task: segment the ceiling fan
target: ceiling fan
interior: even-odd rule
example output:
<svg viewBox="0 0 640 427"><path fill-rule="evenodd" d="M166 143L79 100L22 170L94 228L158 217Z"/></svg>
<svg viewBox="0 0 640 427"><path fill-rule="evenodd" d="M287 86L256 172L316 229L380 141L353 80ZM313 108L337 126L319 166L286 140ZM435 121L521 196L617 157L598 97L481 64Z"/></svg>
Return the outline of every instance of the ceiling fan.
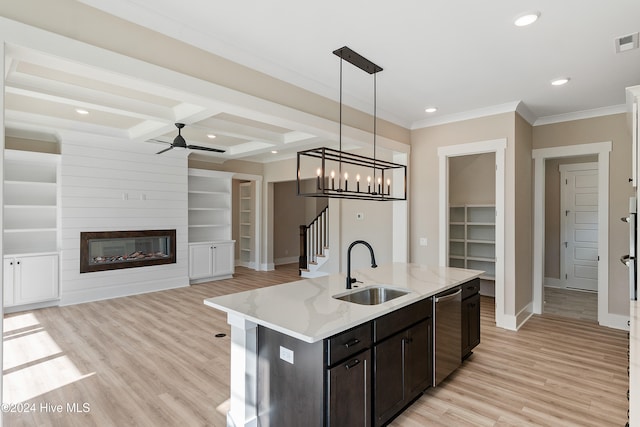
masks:
<svg viewBox="0 0 640 427"><path fill-rule="evenodd" d="M185 140L181 135L181 129L185 127L185 123L175 123L175 125L178 129L178 134L168 148L162 150L155 154L160 154L170 150L174 148L183 149L192 149L206 151L216 152L220 153L224 153L226 151L221 149L187 144Z"/></svg>

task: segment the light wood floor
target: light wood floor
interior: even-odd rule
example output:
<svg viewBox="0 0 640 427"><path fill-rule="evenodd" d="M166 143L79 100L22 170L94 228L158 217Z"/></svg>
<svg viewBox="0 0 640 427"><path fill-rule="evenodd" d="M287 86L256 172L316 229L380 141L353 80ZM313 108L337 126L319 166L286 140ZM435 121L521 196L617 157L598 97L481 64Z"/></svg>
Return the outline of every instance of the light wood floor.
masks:
<svg viewBox="0 0 640 427"><path fill-rule="evenodd" d="M555 314L561 316L597 322L598 302L598 294L595 292L588 292L576 290L548 287L544 287L544 313L549 314Z"/></svg>
<svg viewBox="0 0 640 427"><path fill-rule="evenodd" d="M12 314L5 317L4 403L24 402L23 413L4 413L4 426L224 426L226 402L229 396L229 337L215 338L216 333L229 333L225 315L202 304L205 298L299 279L294 266L267 273L238 268L234 279L197 285L186 288L78 305ZM468 361L438 388L430 389L391 426L623 426L626 421L627 401L627 333L603 328L593 323L551 316L533 317L518 333L495 328L493 300L482 297L482 342ZM58 414L55 405L63 405Z"/></svg>

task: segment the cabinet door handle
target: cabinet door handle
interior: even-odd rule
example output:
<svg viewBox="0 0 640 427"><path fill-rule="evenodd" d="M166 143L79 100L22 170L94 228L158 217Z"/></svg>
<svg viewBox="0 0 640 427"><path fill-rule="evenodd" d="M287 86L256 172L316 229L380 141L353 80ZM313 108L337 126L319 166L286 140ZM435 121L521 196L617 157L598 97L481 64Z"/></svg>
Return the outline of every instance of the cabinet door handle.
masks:
<svg viewBox="0 0 640 427"><path fill-rule="evenodd" d="M343 345L347 348L349 348L360 343L360 340L355 338Z"/></svg>
<svg viewBox="0 0 640 427"><path fill-rule="evenodd" d="M20 263L20 261L18 261L15 263L19 265Z"/></svg>
<svg viewBox="0 0 640 427"><path fill-rule="evenodd" d="M354 359L353 361L345 365L345 368L348 370L355 367L356 366L360 363L359 359Z"/></svg>

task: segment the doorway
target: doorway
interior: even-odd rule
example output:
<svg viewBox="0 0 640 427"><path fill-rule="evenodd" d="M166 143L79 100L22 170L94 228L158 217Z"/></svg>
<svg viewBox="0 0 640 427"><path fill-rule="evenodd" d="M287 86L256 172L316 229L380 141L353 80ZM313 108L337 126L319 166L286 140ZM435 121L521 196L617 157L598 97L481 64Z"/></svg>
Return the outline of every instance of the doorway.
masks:
<svg viewBox="0 0 640 427"><path fill-rule="evenodd" d="M597 223L597 239L598 243L597 262L597 319L600 324L606 326L614 324L608 311L608 294L609 254L608 235L609 213L608 207L609 193L609 154L611 150L611 142L594 143L532 150L532 155L534 162L534 218L533 283L534 287L533 304L533 312L538 315L543 313L546 256L550 255L545 251L546 239L546 227L545 206L546 196L545 173L546 163L555 159L567 158L592 155L597 157L598 170L597 179L598 194Z"/></svg>
<svg viewBox="0 0 640 427"><path fill-rule="evenodd" d="M545 191L544 300L543 309L544 313L597 322L598 255L598 157L594 155L546 159L545 168Z"/></svg>
<svg viewBox="0 0 640 427"><path fill-rule="evenodd" d="M480 293L485 296L495 297L495 266L496 262L495 249L495 199L495 179L496 159L495 152L449 157L449 255L448 266L481 270L485 272L480 276Z"/></svg>
<svg viewBox="0 0 640 427"><path fill-rule="evenodd" d="M510 329L515 329L515 320L508 318L505 313L505 286L504 282L505 272L505 247L504 243L505 225L505 155L507 143L506 139L498 139L451 146L438 147L439 165L439 228L442 232L439 241L439 266L448 266L449 246L449 208L448 204L449 188L449 159L455 157L486 153L495 153L495 299L495 320L498 327Z"/></svg>

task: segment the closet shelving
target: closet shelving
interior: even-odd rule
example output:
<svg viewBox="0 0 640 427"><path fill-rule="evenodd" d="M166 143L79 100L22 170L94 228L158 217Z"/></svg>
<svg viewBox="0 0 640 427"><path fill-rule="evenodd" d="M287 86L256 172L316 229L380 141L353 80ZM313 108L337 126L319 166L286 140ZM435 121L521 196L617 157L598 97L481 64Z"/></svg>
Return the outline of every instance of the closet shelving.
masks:
<svg viewBox="0 0 640 427"><path fill-rule="evenodd" d="M487 280L495 280L495 204L468 204L466 205L451 205L449 209L449 266L481 270L485 271L481 278Z"/></svg>

